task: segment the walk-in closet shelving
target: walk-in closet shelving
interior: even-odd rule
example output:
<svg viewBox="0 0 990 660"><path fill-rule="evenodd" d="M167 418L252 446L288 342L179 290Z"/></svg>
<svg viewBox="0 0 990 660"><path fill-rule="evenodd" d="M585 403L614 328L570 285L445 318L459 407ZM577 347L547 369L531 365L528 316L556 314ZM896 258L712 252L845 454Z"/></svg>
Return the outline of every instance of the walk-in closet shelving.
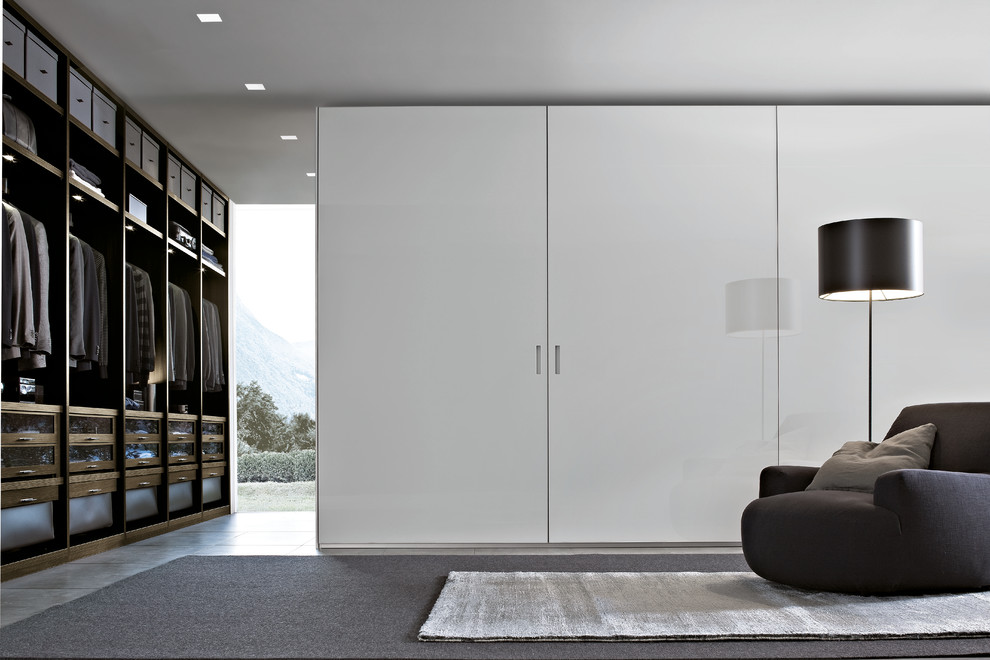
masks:
<svg viewBox="0 0 990 660"><path fill-rule="evenodd" d="M2 580L229 513L230 390L228 315L228 199L92 72L15 4L5 2L3 58L4 126L2 163L5 239L13 227L31 223L32 234L11 242L32 265L22 272L33 283L25 301L47 291L47 304L31 305L36 317L46 310L47 324L36 318L33 328L50 327L50 339L5 336L2 378ZM175 287L182 290L182 316L173 312ZM23 263L4 249L4 269ZM47 269L41 265L40 245L47 245ZM176 356L185 361L179 371L173 366ZM47 270L47 289L37 276Z"/></svg>

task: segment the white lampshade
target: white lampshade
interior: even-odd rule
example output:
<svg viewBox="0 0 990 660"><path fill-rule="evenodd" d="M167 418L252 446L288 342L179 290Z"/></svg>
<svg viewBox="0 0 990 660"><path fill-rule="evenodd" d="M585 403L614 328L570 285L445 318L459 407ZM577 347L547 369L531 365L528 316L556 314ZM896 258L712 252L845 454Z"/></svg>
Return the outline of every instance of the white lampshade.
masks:
<svg viewBox="0 0 990 660"><path fill-rule="evenodd" d="M730 282L725 285L725 313L726 335L734 337L766 337L796 335L800 332L800 310L799 281L788 278L755 278Z"/></svg>

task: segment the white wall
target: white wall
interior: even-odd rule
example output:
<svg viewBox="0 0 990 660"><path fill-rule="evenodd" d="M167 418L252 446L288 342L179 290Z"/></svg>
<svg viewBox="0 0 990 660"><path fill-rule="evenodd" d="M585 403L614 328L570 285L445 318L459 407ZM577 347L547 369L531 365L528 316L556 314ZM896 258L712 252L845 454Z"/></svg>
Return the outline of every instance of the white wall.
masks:
<svg viewBox="0 0 990 660"><path fill-rule="evenodd" d="M873 441L880 441L899 411L907 405L943 401L987 400L990 395L990 230L990 108L984 106L780 107L780 274L806 282L804 332L781 341L781 461L818 465L846 440L867 440L868 305L817 300L817 226L834 221L873 216L914 218L923 222L925 294L921 298L874 303L873 410Z"/></svg>

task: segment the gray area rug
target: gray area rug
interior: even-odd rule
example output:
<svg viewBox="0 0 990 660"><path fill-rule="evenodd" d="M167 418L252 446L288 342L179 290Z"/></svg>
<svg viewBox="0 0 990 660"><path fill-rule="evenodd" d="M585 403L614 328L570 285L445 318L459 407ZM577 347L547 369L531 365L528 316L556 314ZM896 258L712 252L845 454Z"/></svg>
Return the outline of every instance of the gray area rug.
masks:
<svg viewBox="0 0 990 660"><path fill-rule="evenodd" d="M805 658L870 658L990 655L990 639L819 641L712 641L560 643L556 642L426 643L416 638L451 571L624 572L735 572L748 570L742 555L627 555L451 555L272 557L223 557L189 556L137 574L88 595L0 629L0 657L137 658L455 658L489 660L544 659Z"/></svg>
<svg viewBox="0 0 990 660"><path fill-rule="evenodd" d="M425 641L545 641L790 640L802 639L825 640L964 637L990 637L990 592L871 597L808 591L769 582L749 572L546 572L452 572L418 637Z"/></svg>

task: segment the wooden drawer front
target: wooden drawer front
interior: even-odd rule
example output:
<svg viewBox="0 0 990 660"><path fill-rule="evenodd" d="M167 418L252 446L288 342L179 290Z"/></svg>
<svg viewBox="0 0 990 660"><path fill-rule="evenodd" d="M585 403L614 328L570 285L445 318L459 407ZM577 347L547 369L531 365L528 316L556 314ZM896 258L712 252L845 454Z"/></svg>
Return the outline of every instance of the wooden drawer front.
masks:
<svg viewBox="0 0 990 660"><path fill-rule="evenodd" d="M99 441L87 441L70 442L68 459L70 472L94 472L104 470L112 470L115 466L115 445Z"/></svg>
<svg viewBox="0 0 990 660"><path fill-rule="evenodd" d="M98 442L113 443L115 439L116 419L112 416L91 415L69 414L69 442Z"/></svg>
<svg viewBox="0 0 990 660"><path fill-rule="evenodd" d="M143 475L128 477L125 478L125 489L128 490L151 487L160 485L162 481L162 474L156 474L154 475Z"/></svg>
<svg viewBox="0 0 990 660"><path fill-rule="evenodd" d="M44 486L42 487L3 491L0 497L1 500L0 507L5 508L20 506L42 502L58 500L58 486Z"/></svg>
<svg viewBox="0 0 990 660"><path fill-rule="evenodd" d="M224 443L222 437L210 436L204 436L201 445L202 461L222 461L225 457Z"/></svg>
<svg viewBox="0 0 990 660"><path fill-rule="evenodd" d="M116 479L107 479L103 480L93 481L69 484L69 498L83 497L100 494L113 492L117 490L117 483Z"/></svg>
<svg viewBox="0 0 990 660"><path fill-rule="evenodd" d="M2 439L4 444L25 440L39 440L51 442L58 442L58 422L57 415L52 413L26 413L4 412L0 417L0 430L2 430Z"/></svg>
<svg viewBox="0 0 990 660"><path fill-rule="evenodd" d="M148 467L161 465L161 442L157 436L126 435L124 449L125 468L133 468Z"/></svg>
<svg viewBox="0 0 990 660"><path fill-rule="evenodd" d="M168 444L168 464L196 463L195 439L191 437L176 439L170 436Z"/></svg>
<svg viewBox="0 0 990 660"><path fill-rule="evenodd" d="M225 468L223 465L213 466L205 463L201 468L201 477L205 479L207 478L220 477L225 475Z"/></svg>
<svg viewBox="0 0 990 660"><path fill-rule="evenodd" d="M171 484L195 481L197 477L197 471L193 468L192 470L176 471L170 471L168 474L168 483Z"/></svg>
<svg viewBox="0 0 990 660"><path fill-rule="evenodd" d="M171 440L171 436L195 436L196 432L196 420L169 420L167 425L168 433Z"/></svg>
<svg viewBox="0 0 990 660"><path fill-rule="evenodd" d="M58 445L53 442L45 442L29 439L22 442L12 443L4 442L0 450L0 477L5 478L34 477L58 475L59 459Z"/></svg>
<svg viewBox="0 0 990 660"><path fill-rule="evenodd" d="M222 439L225 434L225 429L226 421L215 421L207 419L204 419L202 423L202 434L205 436L218 436Z"/></svg>

